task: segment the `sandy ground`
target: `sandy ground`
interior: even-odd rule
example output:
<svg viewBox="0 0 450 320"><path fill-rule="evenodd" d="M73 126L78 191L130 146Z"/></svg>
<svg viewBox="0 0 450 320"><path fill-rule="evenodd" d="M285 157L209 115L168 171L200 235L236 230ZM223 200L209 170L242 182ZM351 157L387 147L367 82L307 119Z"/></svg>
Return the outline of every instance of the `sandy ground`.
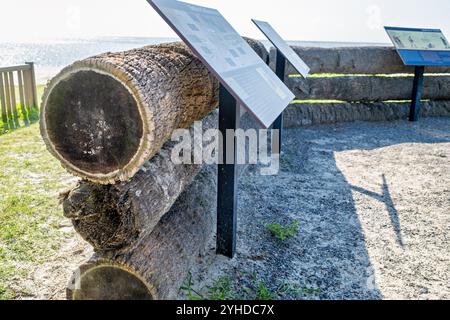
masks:
<svg viewBox="0 0 450 320"><path fill-rule="evenodd" d="M240 183L239 210L238 255L232 260L215 256L212 241L208 254L201 264L192 271L194 286L200 290L222 275L233 278L242 289L248 285L249 278L243 275L256 273L259 280L264 282L281 299L450 299L450 118L422 119L417 125L406 122L376 123L357 123L286 130L281 172L278 176L260 177L258 168L251 168ZM90 255L91 249L75 235L66 240L59 254L45 265L39 266L30 285L34 288L38 299L63 299L67 282L73 270ZM300 222L298 235L286 241L279 241L268 233L262 222L290 223L296 220ZM279 287L287 284L290 290L279 291Z"/></svg>
<svg viewBox="0 0 450 320"><path fill-rule="evenodd" d="M304 129L286 130L281 174L273 177L262 177L255 167L241 181L239 203L238 254L234 260L215 257L212 247L203 265L192 273L199 290L219 276L228 276L238 280L238 287L250 285L245 274L255 274L274 292L279 292L279 299L450 299L450 118L423 119L417 125L406 122L376 123L359 123L311 127ZM296 220L300 222L298 236L282 243L270 235L260 221L288 223ZM279 290L286 282L291 290Z"/></svg>
<svg viewBox="0 0 450 320"><path fill-rule="evenodd" d="M55 255L47 262L37 267L30 279L25 279L26 283L21 285L27 286L27 291L32 293L32 296L23 296L22 299L27 300L66 300L66 287L75 270L92 256L93 251L92 247L85 242L81 237L76 234L69 220L64 228L67 233L67 237L62 242L59 252Z"/></svg>

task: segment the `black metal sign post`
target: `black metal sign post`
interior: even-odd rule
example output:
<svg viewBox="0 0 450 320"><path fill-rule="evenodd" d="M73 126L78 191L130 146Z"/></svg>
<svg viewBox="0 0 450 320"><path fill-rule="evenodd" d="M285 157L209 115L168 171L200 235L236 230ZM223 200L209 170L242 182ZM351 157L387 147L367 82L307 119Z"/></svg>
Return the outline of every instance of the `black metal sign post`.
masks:
<svg viewBox="0 0 450 320"><path fill-rule="evenodd" d="M285 81L286 57L281 53L280 49L276 49L276 68L275 72L279 79L283 82ZM278 134L279 139L278 143L279 149L280 154L281 154L282 148L282 141L283 119L283 112L275 121L272 128L275 130L279 130L279 136Z"/></svg>
<svg viewBox="0 0 450 320"><path fill-rule="evenodd" d="M222 137L222 147L219 154L219 158L224 162L218 165L218 188L217 211L217 239L216 248L217 254L225 256L229 258L233 258L236 251L237 227L237 187L238 183L237 164L236 165L237 157L236 142L234 133L240 126L240 109L235 98L229 92L221 83L219 91L219 127ZM283 54L277 49L276 66L276 74L280 80L284 82L286 64L286 60ZM272 125L272 129L279 130L278 140L279 152L281 153L283 118L283 114L281 114ZM233 135L226 134L229 129L233 129ZM229 141L231 139L235 140L233 142Z"/></svg>
<svg viewBox="0 0 450 320"><path fill-rule="evenodd" d="M219 128L222 134L222 147L219 151L219 159L223 161L218 167L217 240L217 253L232 258L236 252L237 202L237 163L235 130L239 128L240 116L240 106L244 107L262 127L269 128L295 96L234 29L216 9L199 6L180 1L168 0L147 0L167 23L190 48L193 52L208 69L220 81L219 114ZM228 135L227 130L232 130Z"/></svg>
<svg viewBox="0 0 450 320"><path fill-rule="evenodd" d="M235 136L235 130L239 128L240 116L240 109L236 100L223 85L220 85L219 98L219 129L222 135L222 145L219 152L219 160L221 161L218 167L218 187L217 210L217 254L223 255L230 258L234 257L236 249L237 217L237 184L238 180L237 169L237 154ZM228 134L227 133L230 129L234 130ZM233 141L228 140L233 139Z"/></svg>
<svg viewBox="0 0 450 320"><path fill-rule="evenodd" d="M409 120L412 122L416 122L419 120L420 114L421 100L423 91L423 87L424 77L425 66L416 66L415 69L415 74L413 86L412 99Z"/></svg>

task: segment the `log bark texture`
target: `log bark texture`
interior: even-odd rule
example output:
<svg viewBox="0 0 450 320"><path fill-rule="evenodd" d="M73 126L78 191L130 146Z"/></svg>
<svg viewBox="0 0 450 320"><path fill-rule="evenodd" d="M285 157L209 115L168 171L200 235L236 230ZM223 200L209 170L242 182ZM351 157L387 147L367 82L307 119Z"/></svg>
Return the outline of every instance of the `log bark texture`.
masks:
<svg viewBox="0 0 450 320"><path fill-rule="evenodd" d="M79 182L76 188L64 195L62 199L64 216L72 220L75 230L98 251L119 250L126 251L145 233L150 233L162 217L166 214L183 191L192 181L201 169L203 165L195 164L192 159L192 164L177 164L173 162L171 156L177 146L177 142L168 141L156 156L146 162L133 178L128 181L117 183L113 185L103 185L84 180ZM215 110L202 121L203 136L209 129L218 129L218 110ZM205 153L210 153L211 141L199 141L194 138L194 126L190 127L190 135L193 148L203 147ZM248 113L241 118L241 125L243 129L253 128L258 125ZM238 166L240 176L247 166Z"/></svg>
<svg viewBox="0 0 450 320"><path fill-rule="evenodd" d="M192 181L203 166L199 164L174 164L171 158L176 142L168 141L157 155L147 162L143 166L131 180L111 185L102 185L82 180L75 189L66 194L63 201L64 216L72 220L75 230L98 251L104 251L116 249L125 249L135 242L144 233L150 233L158 223L163 215L167 213L179 196ZM214 111L202 121L203 134L210 129L217 128L218 120L218 111ZM202 141L194 141L194 128L190 127L191 144L201 147Z"/></svg>
<svg viewBox="0 0 450 320"><path fill-rule="evenodd" d="M405 76L394 77L378 76L340 76L336 77L312 77L307 79L308 87L307 92L301 89L296 77L287 79L287 85L299 100L310 100L314 99L325 100L332 100L355 101L365 102L395 100L408 100L412 98L413 81L413 77ZM446 76L425 76L424 83L423 99L436 100L450 100L450 77Z"/></svg>
<svg viewBox="0 0 450 320"><path fill-rule="evenodd" d="M382 121L405 120L409 118L410 102L386 102L364 103L350 103L303 103L293 104L284 112L284 125L288 128L298 128L311 125L322 124L329 124L345 122L362 121ZM450 117L450 101L423 101L421 108L421 116L426 117L439 117L443 116Z"/></svg>
<svg viewBox="0 0 450 320"><path fill-rule="evenodd" d="M213 234L215 222L216 190L217 184L216 167L205 166L190 186L185 190L168 213L160 221L152 233L142 236L136 244L125 253L113 251L96 253L89 262L76 271L67 289L67 298L77 300L164 300L176 298L177 293L189 270L204 251Z"/></svg>
<svg viewBox="0 0 450 320"><path fill-rule="evenodd" d="M414 74L414 67L404 65L394 47L374 46L352 47L326 48L293 46L294 51L300 56L311 69L312 74L322 73L345 74ZM426 73L450 73L450 67L426 67ZM298 72L289 64L287 64L286 74L298 74ZM273 48L270 53L270 61L274 65L275 57L275 51Z"/></svg>
<svg viewBox="0 0 450 320"><path fill-rule="evenodd" d="M130 179L146 161L153 157L176 129L189 127L194 121L202 119L218 106L218 82L188 47L181 43L172 43L146 47L119 53L107 53L76 62L63 70L50 81L44 94L41 110L41 133L49 151L57 158L68 171L83 178L97 183L110 184ZM248 39L248 42L263 59L267 59L268 53L260 42Z"/></svg>

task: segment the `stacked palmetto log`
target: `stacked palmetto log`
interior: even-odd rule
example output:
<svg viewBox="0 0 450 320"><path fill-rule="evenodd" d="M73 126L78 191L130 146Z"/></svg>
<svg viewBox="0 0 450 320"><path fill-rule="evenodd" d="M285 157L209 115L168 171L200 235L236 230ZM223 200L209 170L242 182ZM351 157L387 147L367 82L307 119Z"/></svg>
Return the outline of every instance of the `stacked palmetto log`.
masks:
<svg viewBox="0 0 450 320"><path fill-rule="evenodd" d="M297 102L291 105L285 114L285 126L290 127L296 127L304 125L362 120L372 121L406 119L409 114L409 106L412 95L414 67L404 65L394 47L372 46L328 48L294 46L294 51L310 66L312 77L308 77L308 85L307 89L292 75L297 73L289 63L286 68L286 74L292 76L286 78L286 83L296 96ZM427 67L424 82L422 116L450 116L450 67ZM271 63L275 62L275 51L271 50Z"/></svg>
<svg viewBox="0 0 450 320"><path fill-rule="evenodd" d="M77 187L63 196L64 215L71 219L77 232L95 248L95 254L92 259L75 272L67 290L69 299L161 299L174 298L190 267L201 254L213 233L216 192L216 171L214 167L192 164L178 165L172 162L171 155L176 143L169 141L174 130L191 127L195 121L202 121L204 130L217 128L218 82L194 54L183 43L169 43L118 53L107 53L77 62L61 71L47 86L41 109L41 133L48 149L68 171L82 178ZM247 38L253 49L266 61L269 54L261 43Z"/></svg>

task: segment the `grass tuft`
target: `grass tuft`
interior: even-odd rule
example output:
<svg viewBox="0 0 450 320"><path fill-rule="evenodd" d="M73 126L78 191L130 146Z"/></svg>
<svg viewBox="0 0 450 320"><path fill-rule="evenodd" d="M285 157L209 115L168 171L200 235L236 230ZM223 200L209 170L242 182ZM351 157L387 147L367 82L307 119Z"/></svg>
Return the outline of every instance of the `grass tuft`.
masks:
<svg viewBox="0 0 450 320"><path fill-rule="evenodd" d="M289 224L285 225L284 225L277 223L270 223L264 224L265 227L267 231L268 231L275 237L281 241L284 241L288 239L296 236L298 232L298 228L300 223L299 221L295 221Z"/></svg>
<svg viewBox="0 0 450 320"><path fill-rule="evenodd" d="M196 290L192 281L192 275L190 274L180 290L189 300L197 301L196 300L222 301L239 300L269 301L277 299L277 294L271 291L263 280L257 281L257 274L253 275L246 280L250 282L250 286L246 287L239 287L237 283L233 283L230 277L226 276L222 276L212 281L212 285L207 285L200 290Z"/></svg>
<svg viewBox="0 0 450 320"><path fill-rule="evenodd" d="M8 117L7 115L2 115L2 110L0 110L0 135L10 133L20 128L25 127L30 124L37 122L39 119L39 109L36 107L29 110L23 110L19 101L16 104L17 118L12 117ZM44 91L45 87L44 85L38 85L37 88L38 101L40 101ZM18 86L15 91L16 93L16 101L20 100L18 95L19 93ZM6 120L3 121L5 117L6 116Z"/></svg>

